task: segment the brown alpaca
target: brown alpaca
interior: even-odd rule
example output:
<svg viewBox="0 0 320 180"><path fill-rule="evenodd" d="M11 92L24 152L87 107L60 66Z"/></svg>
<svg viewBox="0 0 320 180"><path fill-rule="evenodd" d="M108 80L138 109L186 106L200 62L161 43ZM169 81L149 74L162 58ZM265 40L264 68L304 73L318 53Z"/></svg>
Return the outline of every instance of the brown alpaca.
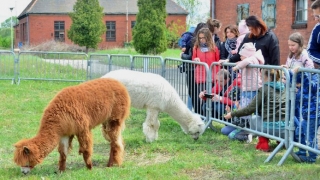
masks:
<svg viewBox="0 0 320 180"><path fill-rule="evenodd" d="M20 166L22 173L27 174L33 167L42 162L45 157L58 145L58 150L60 154L59 167L60 172L66 170L66 162L67 154L71 149L72 138L76 136L79 142L79 154L82 154L87 168L91 170L92 166L91 156L93 149L93 142L91 129L102 123L102 132L105 139L110 142L110 154L109 161L107 165L109 167L115 164L121 165L123 160L124 144L121 133L125 125L125 119L129 116L130 110L130 97L125 87L119 81L107 78L89 81L75 86L67 87L57 94L45 109L41 121L40 128L37 134L34 138L21 140L15 144L14 160L16 164Z"/></svg>

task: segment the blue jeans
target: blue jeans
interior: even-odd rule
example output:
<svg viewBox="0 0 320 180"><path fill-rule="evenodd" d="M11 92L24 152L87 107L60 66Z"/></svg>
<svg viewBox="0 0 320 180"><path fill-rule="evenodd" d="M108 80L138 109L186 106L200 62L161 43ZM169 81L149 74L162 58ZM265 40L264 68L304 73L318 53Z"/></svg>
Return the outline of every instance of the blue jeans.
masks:
<svg viewBox="0 0 320 180"><path fill-rule="evenodd" d="M240 107L243 107L241 108L248 106L246 105L250 104L251 100L256 96L257 92L258 91L242 91L241 94L240 103Z"/></svg>
<svg viewBox="0 0 320 180"><path fill-rule="evenodd" d="M225 109L226 105L222 103L218 102L212 102L212 117L215 118L222 120L223 120L223 116L225 112ZM202 110L204 113L202 114L206 115L206 103L203 103Z"/></svg>
<svg viewBox="0 0 320 180"><path fill-rule="evenodd" d="M228 136L232 131L236 130L236 128L231 126L226 126L222 128L221 131L222 134Z"/></svg>

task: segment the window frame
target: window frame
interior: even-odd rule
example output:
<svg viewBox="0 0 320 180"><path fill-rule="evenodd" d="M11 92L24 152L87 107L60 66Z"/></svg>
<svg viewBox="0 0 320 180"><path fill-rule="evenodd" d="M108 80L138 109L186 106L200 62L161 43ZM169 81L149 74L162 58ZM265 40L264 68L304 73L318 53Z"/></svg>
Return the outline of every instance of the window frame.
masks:
<svg viewBox="0 0 320 180"><path fill-rule="evenodd" d="M65 21L54 21L54 40L56 41L65 42Z"/></svg>
<svg viewBox="0 0 320 180"><path fill-rule="evenodd" d="M308 22L308 0L299 0L295 0L295 14L294 19L295 17L294 22L296 24L303 24ZM299 3L302 1L303 5L304 6L300 9L297 8L301 8L299 6ZM301 19L297 19L299 18L301 17ZM299 15L300 13L302 15ZM298 13L299 11L299 14Z"/></svg>
<svg viewBox="0 0 320 180"><path fill-rule="evenodd" d="M112 42L116 41L116 21L106 21L106 41L108 42ZM111 28L108 28L109 27Z"/></svg>

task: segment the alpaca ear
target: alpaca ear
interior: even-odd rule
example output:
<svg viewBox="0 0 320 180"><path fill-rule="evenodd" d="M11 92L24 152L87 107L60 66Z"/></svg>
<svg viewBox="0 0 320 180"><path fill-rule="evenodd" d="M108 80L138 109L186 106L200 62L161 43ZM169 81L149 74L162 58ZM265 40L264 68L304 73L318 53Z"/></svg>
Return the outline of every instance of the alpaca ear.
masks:
<svg viewBox="0 0 320 180"><path fill-rule="evenodd" d="M28 148L29 147L24 146L23 149L24 154L29 155L30 151Z"/></svg>

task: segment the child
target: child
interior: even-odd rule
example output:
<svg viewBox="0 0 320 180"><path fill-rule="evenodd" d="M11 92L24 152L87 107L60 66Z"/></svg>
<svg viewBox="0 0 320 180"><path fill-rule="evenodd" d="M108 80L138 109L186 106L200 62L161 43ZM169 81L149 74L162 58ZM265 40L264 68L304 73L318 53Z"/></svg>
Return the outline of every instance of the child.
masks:
<svg viewBox="0 0 320 180"><path fill-rule="evenodd" d="M314 149L318 149L317 142L317 138L315 135L318 130L320 126L320 112L319 114L320 106L320 94L318 84L319 79L317 74L314 74L306 72L301 72L297 74L297 85L298 89L296 94L295 105L295 120L298 120L295 125L301 130L296 131L296 137L300 138L300 143L304 145L308 144L308 146ZM299 147L299 151L295 154L300 158L301 162L311 163L315 163L317 158L317 154L309 151L309 152ZM300 67L293 68L293 73L297 73ZM292 75L292 72L289 73Z"/></svg>
<svg viewBox="0 0 320 180"><path fill-rule="evenodd" d="M190 48L189 44L193 37L193 32L194 34L195 27L193 27L191 26L188 31L182 34L180 39L179 40L178 44L181 48L181 51L185 53L185 52L189 52L187 51L189 47Z"/></svg>
<svg viewBox="0 0 320 180"><path fill-rule="evenodd" d="M225 119L230 119L233 117L238 117L250 115L257 112L257 115L254 115L250 121L250 128L261 132L278 135L282 137L284 136L285 118L285 97L285 88L284 84L280 80L280 70L273 69L269 70L263 69L261 74L264 84L258 91L257 95L256 95L248 106L235 111L229 112L226 116L225 114ZM269 139L260 135L256 150L269 151ZM278 127L275 129L271 128L273 127ZM274 117L275 114L275 119L273 119Z"/></svg>
<svg viewBox="0 0 320 180"><path fill-rule="evenodd" d="M241 20L239 23L238 28L239 33L239 37L237 39L236 49L232 51L234 52L234 54L238 52L238 49L244 38L246 34L250 32L250 31L247 25L246 24L245 20Z"/></svg>
<svg viewBox="0 0 320 180"><path fill-rule="evenodd" d="M301 67L310 68L314 68L314 66L313 62L309 57L306 49L304 49L304 41L303 37L299 32L295 32L289 36L288 44L289 48L290 51L285 65L282 65L282 66L287 68L292 69L298 66Z"/></svg>
<svg viewBox="0 0 320 180"><path fill-rule="evenodd" d="M315 0L311 5L311 7L313 14L314 17L317 22L317 23L313 29L310 36L309 43L307 49L309 56L315 64L316 68L320 69L320 22L320 0Z"/></svg>
<svg viewBox="0 0 320 180"><path fill-rule="evenodd" d="M262 82L260 77L260 73L258 68L247 68L248 64L263 65L264 63L264 58L262 54L261 50L256 51L256 49L253 44L254 43L248 42L250 43L244 43L239 53L241 61L238 62L237 65L232 68L233 71L241 70L242 84L241 89L242 91L241 96L240 107L244 107L248 105L256 94L257 90L262 86Z"/></svg>
<svg viewBox="0 0 320 180"><path fill-rule="evenodd" d="M209 67L213 62L218 62L219 60L219 51L216 46L213 42L212 38L212 34L208 28L203 28L198 31L198 32L196 36L197 37L193 48L192 59L193 61L206 63ZM201 102L198 96L200 92L204 89L205 89L206 77L206 69L203 67L205 66L197 65L194 72L195 72L195 93L193 97L192 95L192 104L194 105L194 109L195 113L201 114ZM212 71L212 80L216 80L215 75L219 70L220 68L219 66L215 66Z"/></svg>
<svg viewBox="0 0 320 180"><path fill-rule="evenodd" d="M212 88L212 99L211 97L212 103L212 117L219 119L223 119L224 110L226 106L230 106L234 103L233 102L232 98L231 100L229 95L233 88L242 86L241 85L241 77L238 78L234 80L233 80L230 85L230 74L227 69L222 69L215 75L216 77L216 82L214 86ZM206 99L205 95L206 91L202 91L199 95L199 98L203 99L205 101ZM204 107L201 109L205 110L206 106L206 102L202 107Z"/></svg>

